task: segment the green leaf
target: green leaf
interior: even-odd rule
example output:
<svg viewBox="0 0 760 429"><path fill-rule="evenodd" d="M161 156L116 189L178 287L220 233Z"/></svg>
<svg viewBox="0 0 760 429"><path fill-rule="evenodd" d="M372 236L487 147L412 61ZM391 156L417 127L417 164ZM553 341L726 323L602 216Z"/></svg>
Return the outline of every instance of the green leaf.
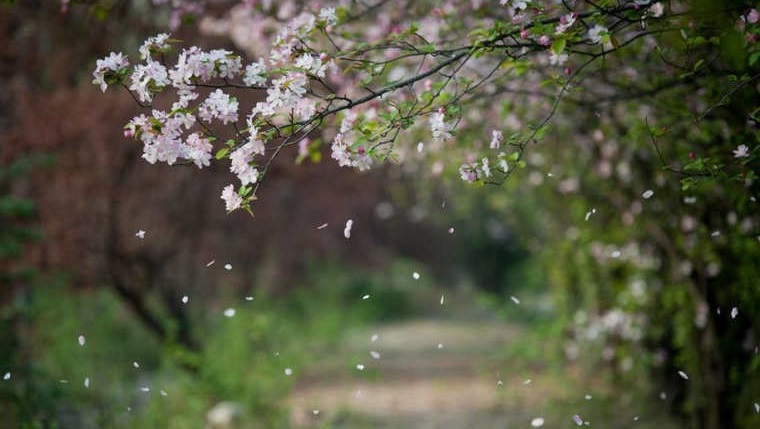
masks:
<svg viewBox="0 0 760 429"><path fill-rule="evenodd" d="M218 160L220 160L226 157L230 150L228 147L223 147L225 148L222 148L216 153L215 158Z"/></svg>
<svg viewBox="0 0 760 429"><path fill-rule="evenodd" d="M753 66L760 58L760 51L759 51L751 54L748 61L750 66Z"/></svg>
<svg viewBox="0 0 760 429"><path fill-rule="evenodd" d="M422 51L420 52L431 53L436 51L436 46L433 44L425 44L423 45L418 47L418 50Z"/></svg>
<svg viewBox="0 0 760 429"><path fill-rule="evenodd" d="M551 47L551 51L557 55L561 54L564 50L566 46L567 41L563 38L559 39L557 39L552 43Z"/></svg>
<svg viewBox="0 0 760 429"><path fill-rule="evenodd" d="M238 190L238 195L244 198L248 196L252 191L252 187L250 186L241 186Z"/></svg>

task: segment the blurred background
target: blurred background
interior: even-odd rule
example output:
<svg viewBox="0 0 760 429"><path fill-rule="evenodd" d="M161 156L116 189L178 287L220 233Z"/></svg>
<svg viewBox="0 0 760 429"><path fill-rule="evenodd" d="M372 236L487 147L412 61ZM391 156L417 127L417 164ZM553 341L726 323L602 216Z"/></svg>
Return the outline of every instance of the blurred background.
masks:
<svg viewBox="0 0 760 429"><path fill-rule="evenodd" d="M714 183L685 190L677 178L661 168L642 124L620 112L647 109L651 118L668 114L671 102L695 94L691 86L680 87L599 112L568 107L544 146L529 153L525 168L501 187L467 188L456 177L427 179L417 172L390 165L365 174L338 168L331 160L296 165L288 154L280 158L254 206L255 215L225 212L218 194L231 178L225 168L149 165L140 158L141 146L122 137L122 126L140 110L126 92L102 92L90 82L95 60L114 50L136 51L143 40L175 21L174 37L205 48L258 49L235 39L228 3L211 1L202 18L178 22L169 10L144 1L31 1L5 1L0 9L0 427L47 428L407 428L571 427L584 422L601 427L667 428L760 427L758 236L755 182ZM755 141L755 129L729 112L757 104L757 91L751 85L695 130L690 124L659 136L667 156L674 159L732 149L742 137ZM349 241L342 234L347 219L355 221ZM705 98L719 89L701 82Z"/></svg>

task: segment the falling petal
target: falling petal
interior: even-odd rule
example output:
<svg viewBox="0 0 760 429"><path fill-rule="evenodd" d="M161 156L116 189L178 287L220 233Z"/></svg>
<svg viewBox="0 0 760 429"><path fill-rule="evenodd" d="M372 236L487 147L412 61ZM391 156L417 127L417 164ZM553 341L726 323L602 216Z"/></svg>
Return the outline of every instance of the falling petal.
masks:
<svg viewBox="0 0 760 429"><path fill-rule="evenodd" d="M208 267L212 266L215 262L215 260L213 260L209 261L206 265L206 267Z"/></svg>
<svg viewBox="0 0 760 429"><path fill-rule="evenodd" d="M290 368L285 368L284 373L287 376L291 376L293 372L294 371Z"/></svg>
<svg viewBox="0 0 760 429"><path fill-rule="evenodd" d="M91 378L87 377L84 379L84 383L83 383L85 388L89 388L90 386L90 379Z"/></svg>
<svg viewBox="0 0 760 429"><path fill-rule="evenodd" d="M371 337L371 342L376 342L379 338L380 337L376 334L373 334Z"/></svg>
<svg viewBox="0 0 760 429"><path fill-rule="evenodd" d="M442 293L440 300L440 305L444 305L445 297Z"/></svg>
<svg viewBox="0 0 760 429"><path fill-rule="evenodd" d="M319 226L316 228L320 230L326 228L328 225L328 223L324 223Z"/></svg>
<svg viewBox="0 0 760 429"><path fill-rule="evenodd" d="M579 426L583 425L583 421L581 417L578 415L576 414L572 416L573 421Z"/></svg>
<svg viewBox="0 0 760 429"><path fill-rule="evenodd" d="M357 364L356 366L357 370L362 371L366 368L365 367L363 364Z"/></svg>
<svg viewBox="0 0 760 429"><path fill-rule="evenodd" d="M146 232L143 230L138 230L136 234L134 235L140 239L144 239Z"/></svg>
<svg viewBox="0 0 760 429"><path fill-rule="evenodd" d="M136 361L135 361L132 363L134 368L140 368L140 366L138 362Z"/></svg>
<svg viewBox="0 0 760 429"><path fill-rule="evenodd" d="M86 339L84 335L79 335L78 338L78 343L80 346L84 346L86 342Z"/></svg>
<svg viewBox="0 0 760 429"><path fill-rule="evenodd" d="M682 371L678 371L678 375L685 380L687 380L689 379L688 375L684 372Z"/></svg>
<svg viewBox="0 0 760 429"><path fill-rule="evenodd" d="M11 377L11 372L6 372L3 377L3 380L9 380Z"/></svg>
<svg viewBox="0 0 760 429"><path fill-rule="evenodd" d="M225 264L224 268L229 271L232 269L232 265L230 263L226 263L228 264Z"/></svg>
<svg viewBox="0 0 760 429"><path fill-rule="evenodd" d="M246 296L244 299L247 301L252 301L255 299L251 296Z"/></svg>
<svg viewBox="0 0 760 429"><path fill-rule="evenodd" d="M375 351L370 351L369 353L372 358L376 360L379 359L380 359L381 356L379 352Z"/></svg>
<svg viewBox="0 0 760 429"><path fill-rule="evenodd" d="M187 304L189 301L189 297L186 295L184 295L181 299L181 300L183 304Z"/></svg>
<svg viewBox="0 0 760 429"><path fill-rule="evenodd" d="M362 300L366 300L370 298L370 295L368 294L366 294L362 296Z"/></svg>
<svg viewBox="0 0 760 429"><path fill-rule="evenodd" d="M150 390L150 388L148 387L141 387L140 390L144 392L149 392Z"/></svg>
<svg viewBox="0 0 760 429"><path fill-rule="evenodd" d="M413 272L412 276L414 280L418 280L420 278L420 274L417 272Z"/></svg>
<svg viewBox="0 0 760 429"><path fill-rule="evenodd" d="M650 188L649 190L646 190L642 195L642 196L644 199L648 199L652 197L654 194L654 190L653 192Z"/></svg>
<svg viewBox="0 0 760 429"><path fill-rule="evenodd" d="M531 424L532 427L539 427L543 426L544 422L544 418L540 417L535 417L537 418L532 419Z"/></svg>
<svg viewBox="0 0 760 429"><path fill-rule="evenodd" d="M520 304L520 300L514 296L510 296L510 298L514 303L519 305Z"/></svg>
<svg viewBox="0 0 760 429"><path fill-rule="evenodd" d="M234 317L236 313L236 310L233 308L228 308L224 310L224 316L228 317L229 318Z"/></svg>
<svg viewBox="0 0 760 429"><path fill-rule="evenodd" d="M160 390L161 397L162 396L166 396L168 395L166 391L164 390Z"/></svg>
<svg viewBox="0 0 760 429"><path fill-rule="evenodd" d="M591 215L596 213L596 210L597 209L593 208L591 210L586 213L585 217L585 221L588 221L591 216Z"/></svg>
<svg viewBox="0 0 760 429"><path fill-rule="evenodd" d="M453 234L455 230L453 227L451 227L448 229L448 233L450 234Z"/></svg>
<svg viewBox="0 0 760 429"><path fill-rule="evenodd" d="M730 314L732 319L734 319L738 316L739 312L737 307L733 307Z"/></svg>
<svg viewBox="0 0 760 429"><path fill-rule="evenodd" d="M347 240L348 239L351 237L351 231L353 223L353 221L352 219L348 219L346 222L344 230L344 236Z"/></svg>

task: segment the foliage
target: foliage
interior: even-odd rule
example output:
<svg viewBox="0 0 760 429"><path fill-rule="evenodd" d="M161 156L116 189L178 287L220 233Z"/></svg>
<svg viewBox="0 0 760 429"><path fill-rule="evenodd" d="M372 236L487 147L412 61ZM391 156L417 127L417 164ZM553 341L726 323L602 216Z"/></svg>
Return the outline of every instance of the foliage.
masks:
<svg viewBox="0 0 760 429"><path fill-rule="evenodd" d="M109 289L72 293L65 278L43 278L36 281L26 301L19 305L28 327L18 352L26 359L8 366L15 382L3 385L24 389L25 394L13 409L2 409L6 421L15 421L19 427L151 427L206 428L207 414L215 405L230 403L237 419L248 427L287 427L289 418L284 401L292 385L315 360L329 352L345 333L374 321L391 320L410 310L414 293L409 287L381 289L376 275L354 272L334 264L322 264L309 276L311 286L286 299L268 297L262 294L239 298L227 307L212 306L202 328L203 348L196 353L158 342ZM399 284L402 271L408 279L408 263L400 262L392 269ZM189 361L196 363L192 372L184 364ZM364 294L371 294L371 301L361 299ZM224 311L230 308L235 310L233 315ZM188 306L200 304L190 300Z"/></svg>

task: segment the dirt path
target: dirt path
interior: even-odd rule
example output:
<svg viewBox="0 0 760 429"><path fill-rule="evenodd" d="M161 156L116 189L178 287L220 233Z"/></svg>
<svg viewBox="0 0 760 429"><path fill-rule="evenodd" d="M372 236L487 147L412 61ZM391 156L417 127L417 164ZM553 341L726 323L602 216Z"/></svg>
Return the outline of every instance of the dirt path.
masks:
<svg viewBox="0 0 760 429"><path fill-rule="evenodd" d="M531 418L524 407L526 400L539 406L544 388L538 383L501 366L498 356L521 334L520 328L502 323L471 323L456 321L414 320L396 324L380 326L357 332L347 338L334 359L325 359L307 371L293 390L290 400L293 425L313 427L331 421L331 427L445 428L502 427L508 413L512 422L518 419L529 424Z"/></svg>

